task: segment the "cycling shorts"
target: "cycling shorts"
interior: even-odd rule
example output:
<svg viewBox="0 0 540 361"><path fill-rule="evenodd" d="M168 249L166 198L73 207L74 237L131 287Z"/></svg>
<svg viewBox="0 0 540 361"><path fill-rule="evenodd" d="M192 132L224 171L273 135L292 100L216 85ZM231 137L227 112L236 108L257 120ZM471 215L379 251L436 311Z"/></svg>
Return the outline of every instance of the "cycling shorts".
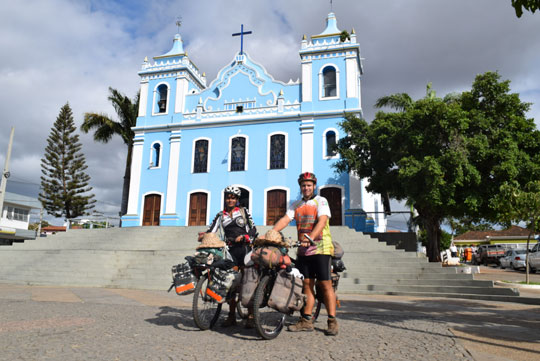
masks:
<svg viewBox="0 0 540 361"><path fill-rule="evenodd" d="M297 259L296 266L302 274L307 279L315 279L320 281L331 280L331 255L318 255L304 256L298 256Z"/></svg>
<svg viewBox="0 0 540 361"><path fill-rule="evenodd" d="M229 246L228 250L233 259L233 261L235 265L240 267L244 266L244 259L247 253L249 252L250 248L248 245L244 244L241 244L237 245Z"/></svg>

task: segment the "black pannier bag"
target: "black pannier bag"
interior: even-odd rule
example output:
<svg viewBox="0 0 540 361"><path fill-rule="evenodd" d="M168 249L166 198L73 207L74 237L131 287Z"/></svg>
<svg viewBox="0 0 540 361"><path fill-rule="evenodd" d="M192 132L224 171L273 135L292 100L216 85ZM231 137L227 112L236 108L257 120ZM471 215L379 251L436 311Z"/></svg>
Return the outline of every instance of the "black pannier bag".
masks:
<svg viewBox="0 0 540 361"><path fill-rule="evenodd" d="M178 295L188 295L194 292L197 280L188 261L184 263L179 264L172 267L172 274L175 291Z"/></svg>
<svg viewBox="0 0 540 361"><path fill-rule="evenodd" d="M234 290L239 284L241 280L241 273L232 269L225 269L215 268L213 272L209 283L206 290L206 294L211 297L219 303L224 303L230 290Z"/></svg>

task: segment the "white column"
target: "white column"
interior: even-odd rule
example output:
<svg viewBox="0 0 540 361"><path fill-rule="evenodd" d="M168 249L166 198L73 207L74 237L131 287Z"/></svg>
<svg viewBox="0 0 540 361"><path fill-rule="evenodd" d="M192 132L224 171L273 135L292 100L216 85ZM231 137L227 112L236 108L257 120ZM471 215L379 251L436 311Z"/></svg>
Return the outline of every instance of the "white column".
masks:
<svg viewBox="0 0 540 361"><path fill-rule="evenodd" d="M302 143L302 168L301 172L313 172L314 166L314 119L309 119L307 120L302 120L300 127Z"/></svg>
<svg viewBox="0 0 540 361"><path fill-rule="evenodd" d="M188 82L186 78L182 75L181 77L176 78L176 88L175 109L175 113L184 113L185 97L188 91Z"/></svg>
<svg viewBox="0 0 540 361"><path fill-rule="evenodd" d="M307 61L302 63L302 101L305 102L311 102L312 100L312 65L311 61Z"/></svg>
<svg viewBox="0 0 540 361"><path fill-rule="evenodd" d="M146 116L147 105L148 99L148 93L149 85L148 81L143 81L141 82L140 93L140 99L138 115L142 117Z"/></svg>
<svg viewBox="0 0 540 361"><path fill-rule="evenodd" d="M358 79L358 67L356 57L348 57L346 60L346 77L347 91L346 98L358 98L358 87L357 83Z"/></svg>
<svg viewBox="0 0 540 361"><path fill-rule="evenodd" d="M132 156L130 184L128 204L127 215L137 215L138 209L138 205L140 186L140 180L141 176L143 151L144 139L144 134L135 134Z"/></svg>
<svg viewBox="0 0 540 361"><path fill-rule="evenodd" d="M181 136L181 131L180 130L176 131L172 131L170 137L170 147L169 164L167 186L167 192L165 210L165 214L176 214L176 203L178 184L179 158L180 154Z"/></svg>
<svg viewBox="0 0 540 361"><path fill-rule="evenodd" d="M349 186L350 200L349 209L363 209L363 194L362 183L361 179L352 172L349 172Z"/></svg>

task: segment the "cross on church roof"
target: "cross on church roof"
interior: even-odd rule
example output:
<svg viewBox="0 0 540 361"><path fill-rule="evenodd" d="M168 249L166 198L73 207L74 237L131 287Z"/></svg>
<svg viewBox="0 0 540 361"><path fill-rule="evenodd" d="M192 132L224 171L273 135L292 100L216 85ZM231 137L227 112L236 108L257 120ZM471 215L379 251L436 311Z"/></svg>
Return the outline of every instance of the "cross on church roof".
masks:
<svg viewBox="0 0 540 361"><path fill-rule="evenodd" d="M239 33L235 33L231 35L234 36L240 36L241 38L241 46L240 55L243 55L243 36L245 35L252 34L252 31L243 32L243 24L241 24L241 32Z"/></svg>

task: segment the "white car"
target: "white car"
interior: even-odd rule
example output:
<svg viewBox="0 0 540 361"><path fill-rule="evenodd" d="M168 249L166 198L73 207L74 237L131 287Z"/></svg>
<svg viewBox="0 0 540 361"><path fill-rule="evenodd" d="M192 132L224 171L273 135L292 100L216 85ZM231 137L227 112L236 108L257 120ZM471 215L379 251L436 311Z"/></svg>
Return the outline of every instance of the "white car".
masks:
<svg viewBox="0 0 540 361"><path fill-rule="evenodd" d="M529 254L529 267L531 272L535 272L536 270L540 269L540 243L537 243L532 249Z"/></svg>
<svg viewBox="0 0 540 361"><path fill-rule="evenodd" d="M516 270L519 269L524 269L526 266L525 262L526 258L526 249L510 249L505 252L504 256L499 259L500 265L502 269L507 268L511 268Z"/></svg>

